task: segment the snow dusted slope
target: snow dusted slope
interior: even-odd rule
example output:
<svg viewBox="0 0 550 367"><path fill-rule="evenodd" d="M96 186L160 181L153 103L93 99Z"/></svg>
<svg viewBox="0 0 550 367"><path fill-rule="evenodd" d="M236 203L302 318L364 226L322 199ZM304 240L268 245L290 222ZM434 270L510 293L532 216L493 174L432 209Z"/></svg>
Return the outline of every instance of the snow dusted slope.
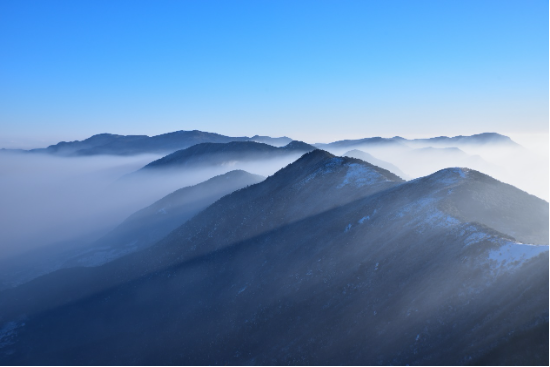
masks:
<svg viewBox="0 0 550 367"><path fill-rule="evenodd" d="M501 245L496 249L490 251L488 257L490 265L495 269L509 271L514 271L529 260L543 253L548 252L548 245L535 245L512 242L506 242L498 244Z"/></svg>

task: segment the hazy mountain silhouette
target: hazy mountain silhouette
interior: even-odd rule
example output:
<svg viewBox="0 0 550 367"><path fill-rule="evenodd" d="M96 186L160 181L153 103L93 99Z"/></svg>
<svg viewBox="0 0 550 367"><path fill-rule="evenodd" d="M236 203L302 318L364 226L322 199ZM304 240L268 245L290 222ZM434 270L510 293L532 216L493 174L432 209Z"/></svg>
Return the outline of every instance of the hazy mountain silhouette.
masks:
<svg viewBox="0 0 550 367"><path fill-rule="evenodd" d="M522 147L506 136L496 133L482 133L469 136L461 136L449 137L443 136L425 139L407 139L397 136L390 138L375 137L351 140L343 140L325 144L319 143L313 145L319 148L332 150L337 149L350 149L360 147L393 147L397 148L409 145L416 146L458 147L467 146L488 146L493 145L506 146L514 148Z"/></svg>
<svg viewBox="0 0 550 367"><path fill-rule="evenodd" d="M276 145L286 145L292 140L286 137L278 138L272 138L267 136L241 137L231 137L218 134L194 130L192 131L178 131L154 136L150 137L146 135L134 135L98 134L81 141L63 142L44 148L31 150L31 152L43 152L52 154L72 156L103 155L129 155L149 153L168 153L187 148L196 144L205 143L226 143L234 141L256 141Z"/></svg>
<svg viewBox="0 0 550 367"><path fill-rule="evenodd" d="M293 154L298 156L304 153L315 149L314 147L302 142L297 141L293 141L283 147L278 148L267 144L254 142L205 143L198 144L186 149L180 150L154 161L144 167L139 171L143 172L162 169L165 170L187 167L203 167L226 165L232 165L237 162L241 162L271 159L286 156Z"/></svg>
<svg viewBox="0 0 550 367"><path fill-rule="evenodd" d="M500 172L501 168L486 161L478 155L474 155L468 154L456 147L424 147L422 148L411 149L396 156L395 161L399 163L402 167L407 167L407 171L414 177L422 176L443 168L451 166L469 167L484 172Z"/></svg>
<svg viewBox="0 0 550 367"><path fill-rule="evenodd" d="M45 148L33 149L29 152L45 153L69 156L72 155L88 155L85 153L94 151L98 154L113 154L111 152L116 150L113 146L118 148L124 154L132 148L128 147L137 146L143 144L149 137L145 135L122 135L104 133L94 135L91 137L81 141L75 141L67 142L63 141ZM103 148L105 153L101 153Z"/></svg>
<svg viewBox="0 0 550 367"><path fill-rule="evenodd" d="M404 179L409 179L409 176L404 173L396 166L391 163L381 160L377 158L370 154L360 150L355 149L347 152L342 155L345 156L360 159L364 161L385 169L395 174Z"/></svg>
<svg viewBox="0 0 550 367"><path fill-rule="evenodd" d="M205 143L226 143L234 141L251 141L269 144L280 148L293 140L287 137L273 138L268 136L238 137L231 137L218 134L194 130L192 131L178 131L150 137L146 135L121 135L105 133L95 135L82 141L60 142L45 148L33 149L29 152L42 152L59 155L127 155L151 153L167 153L187 148L196 144ZM355 147L364 146L376 147L383 146L387 147L392 146L398 147L405 144L449 147L471 146L502 145L512 147L521 147L508 137L497 133L483 133L469 136L462 136L448 137L444 136L425 139L405 139L398 136L391 138L374 137L361 139L336 141L328 144L314 144L317 148L328 149L350 149Z"/></svg>
<svg viewBox="0 0 550 367"><path fill-rule="evenodd" d="M120 225L107 235L100 239L86 252L73 257L67 262L67 266L96 266L115 259L128 253L137 251L149 246L161 239L195 215L222 197L234 191L263 181L265 177L248 173L242 170L234 170L222 175L216 176L206 181L196 185L179 189L157 201L151 205L131 215Z"/></svg>
<svg viewBox="0 0 550 367"><path fill-rule="evenodd" d="M475 134L470 136L463 136L461 135L453 137L442 136L425 139L413 139L414 142L428 143L429 145L442 146L456 146L458 147L462 145L488 145L490 144L505 145L513 147L519 147L519 145L506 136L496 133L483 133L479 134Z"/></svg>
<svg viewBox="0 0 550 367"><path fill-rule="evenodd" d="M253 174L240 170L234 170L222 175L214 177L200 184L180 189L168 195L149 206L140 210L133 214L108 234L91 243L83 240L51 245L24 254L17 257L4 260L0 265L0 289L11 287L25 282L58 269L77 266L97 266L125 255L142 249L154 243L165 236L171 231L220 198L236 190L263 181L265 177Z"/></svg>
<svg viewBox="0 0 550 367"><path fill-rule="evenodd" d="M262 136L256 135L249 139L256 142L264 143L278 147L281 147L286 145L293 141L293 140L285 136L284 137L274 138L267 136Z"/></svg>
<svg viewBox="0 0 550 367"><path fill-rule="evenodd" d="M383 147L404 148L407 146L402 143L407 141L405 139L397 137L393 138L371 137L370 138L356 139L349 139L332 142L327 144L321 143L312 144L316 147L322 149L334 150L335 149L352 149L358 147Z"/></svg>
<svg viewBox="0 0 550 367"><path fill-rule="evenodd" d="M223 197L151 247L96 268L64 269L0 294L0 315L5 336L0 358L2 364L323 364L373 365L378 364L462 364L503 361L495 357L500 347L510 351L504 363L519 358L523 363L548 362L548 340L532 338L532 349L514 348L514 335L537 335L548 326L548 245L527 245L517 241L548 244L548 203L474 170L451 168L408 182L383 169L357 159L337 157L315 149L262 182Z"/></svg>
<svg viewBox="0 0 550 367"><path fill-rule="evenodd" d="M372 150L385 157L384 160L378 158L367 152L356 149L345 153L342 155L351 156L368 161L381 167L383 167L397 174L401 177L408 179L424 176L447 167L466 167L478 170L482 172L503 172L502 168L486 161L478 155L474 155L468 154L456 147L433 147L413 148L402 146L395 149L391 148L386 150L370 146L364 148ZM397 167L404 167L402 170Z"/></svg>

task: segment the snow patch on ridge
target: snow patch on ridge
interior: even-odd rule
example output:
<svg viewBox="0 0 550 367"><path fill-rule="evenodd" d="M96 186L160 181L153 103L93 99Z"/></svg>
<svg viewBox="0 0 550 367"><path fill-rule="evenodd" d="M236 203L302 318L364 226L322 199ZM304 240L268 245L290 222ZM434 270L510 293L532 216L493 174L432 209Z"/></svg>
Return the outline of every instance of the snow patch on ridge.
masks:
<svg viewBox="0 0 550 367"><path fill-rule="evenodd" d="M359 187L363 186L377 183L381 181L389 181L379 173L373 169L364 166L364 165L356 163L349 163L345 165L348 167L346 174L343 181L337 188L341 188L347 185L354 185L355 187Z"/></svg>
<svg viewBox="0 0 550 367"><path fill-rule="evenodd" d="M478 243L484 240L491 238L492 236L486 233L482 232L474 232L468 236L464 241L464 244L467 246L471 245L475 243Z"/></svg>
<svg viewBox="0 0 550 367"><path fill-rule="evenodd" d="M403 207L396 215L397 218L402 218L405 216L409 216L413 218L406 224L417 227L416 232L420 233L424 232L427 228L440 227L448 228L454 226L459 225L461 222L457 219L443 212L437 208L438 199L429 197L417 200Z"/></svg>
<svg viewBox="0 0 550 367"><path fill-rule="evenodd" d="M505 242L502 246L497 249L489 251L488 256L488 262L495 268L506 270L514 270L522 265L526 261L537 256L542 253L549 251L549 245L536 245L513 242Z"/></svg>
<svg viewBox="0 0 550 367"><path fill-rule="evenodd" d="M412 183L417 182L424 179L429 178L430 182L440 184L447 186L456 184L469 176L470 169L466 168L446 168L427 176L417 178L413 180L408 181L408 183ZM452 191L447 192L450 194Z"/></svg>
<svg viewBox="0 0 550 367"><path fill-rule="evenodd" d="M334 157L329 160L326 164L319 168L302 180L298 182L296 186L301 187L303 186L313 179L318 176L323 176L330 173L334 172L337 167L342 165L344 159L340 157Z"/></svg>
<svg viewBox="0 0 550 367"><path fill-rule="evenodd" d="M469 169L463 168L450 168L442 170L434 175L434 178L437 178L437 181L444 184L452 184L460 182L460 178L466 178L469 172Z"/></svg>

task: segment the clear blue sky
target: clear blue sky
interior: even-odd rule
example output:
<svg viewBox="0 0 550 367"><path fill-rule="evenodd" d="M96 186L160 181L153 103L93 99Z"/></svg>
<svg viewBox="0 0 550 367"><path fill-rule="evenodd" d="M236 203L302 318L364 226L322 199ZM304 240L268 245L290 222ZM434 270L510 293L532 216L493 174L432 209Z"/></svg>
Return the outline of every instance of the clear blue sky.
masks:
<svg viewBox="0 0 550 367"><path fill-rule="evenodd" d="M0 5L0 147L85 138L95 133L156 134L172 131L197 129L231 135L284 135L312 142L329 141L342 138L401 135L406 137L467 134L489 131L508 133L548 132L549 85L548 62L548 1L542 0L342 1L53 1L1 0Z"/></svg>

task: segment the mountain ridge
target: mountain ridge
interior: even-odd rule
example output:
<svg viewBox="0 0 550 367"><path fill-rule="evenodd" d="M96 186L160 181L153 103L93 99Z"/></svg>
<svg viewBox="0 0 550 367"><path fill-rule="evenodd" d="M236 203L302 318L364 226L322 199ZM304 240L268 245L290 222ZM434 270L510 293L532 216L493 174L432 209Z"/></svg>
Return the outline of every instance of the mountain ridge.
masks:
<svg viewBox="0 0 550 367"><path fill-rule="evenodd" d="M363 365L386 364L465 364L485 358L496 347L506 345L512 333L528 331L548 321L548 246L533 246L516 242L515 237L547 234L547 224L522 217L526 194L473 170L452 167L406 183L388 171L354 158L339 157L316 149L257 184L223 197L153 246L92 270L72 269L56 273L0 295L0 318L18 324L18 338L10 355L0 357L7 364L47 363L138 364L337 364ZM533 216L548 215L548 203L533 197L537 204ZM487 220L503 220L504 233L490 228ZM470 205L495 208L490 215ZM32 294L29 302L9 305L16 300L27 299ZM25 312L24 325L15 316ZM70 284L53 286L58 279ZM472 190L483 196L472 197Z"/></svg>
<svg viewBox="0 0 550 367"><path fill-rule="evenodd" d="M293 141L282 147L274 147L268 144L249 141L236 141L225 143L200 143L185 149L179 150L152 162L145 166L137 172L163 168L162 169L182 167L221 165L235 161L243 161L274 158L293 153L304 153L315 149L314 147L302 142Z"/></svg>
<svg viewBox="0 0 550 367"><path fill-rule="evenodd" d="M39 148L27 150L25 152L44 153L73 156L88 155L127 155L151 153L167 153L186 148L199 143L208 142L226 143L232 141L253 141L270 144L274 146L282 146L288 144L292 139L285 136L277 138L266 136L255 135L251 137L231 137L215 133L192 130L181 130L173 132L165 133L153 136L143 135L123 135L107 133L96 134L83 140L63 141L45 148ZM516 148L520 146L507 136L496 133L481 133L468 136L459 135L452 137L443 136L430 138L414 139L407 139L397 136L392 138L370 137L359 139L351 139L335 141L330 143L321 143L311 144L319 148L349 148L362 145L381 146L399 145L400 143L425 144L440 146L459 145L472 145L503 144Z"/></svg>

